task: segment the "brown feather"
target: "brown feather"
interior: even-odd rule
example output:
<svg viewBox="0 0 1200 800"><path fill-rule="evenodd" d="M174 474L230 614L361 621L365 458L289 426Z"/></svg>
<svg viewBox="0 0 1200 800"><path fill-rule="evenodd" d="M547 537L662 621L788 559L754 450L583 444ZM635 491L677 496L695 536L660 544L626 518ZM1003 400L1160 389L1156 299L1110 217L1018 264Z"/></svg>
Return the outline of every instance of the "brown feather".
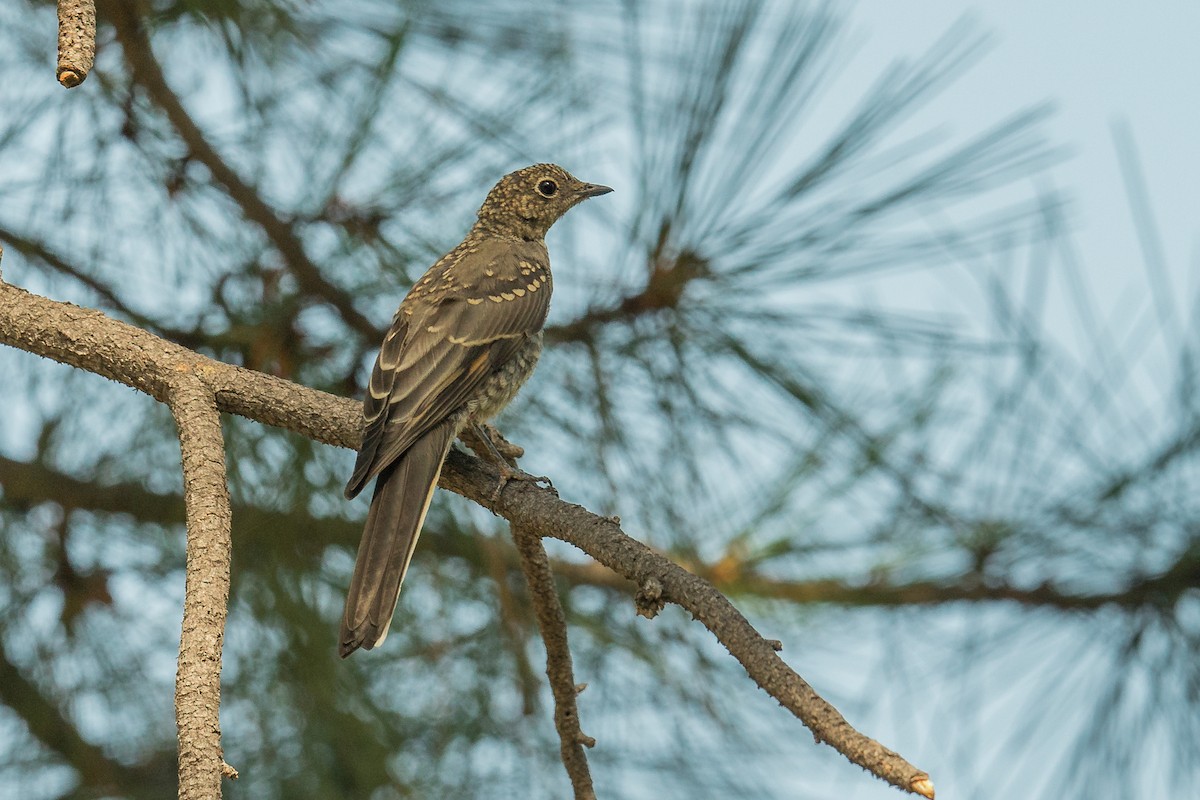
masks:
<svg viewBox="0 0 1200 800"><path fill-rule="evenodd" d="M488 377L503 367L543 326L548 311L552 287L543 244L488 239L474 250L436 264L405 298L377 358L364 407L364 434L355 468L344 494L350 499L431 427L472 398ZM429 286L454 286L478 274L468 289L454 295L429 295ZM455 266L469 267L470 275L460 275ZM467 369L486 355L479 369ZM526 289L536 281L537 291Z"/></svg>
<svg viewBox="0 0 1200 800"><path fill-rule="evenodd" d="M371 649L386 637L403 581L412 557L445 456L460 424L458 418L449 418L424 435L398 460L378 477L347 597L341 629L339 653L344 658L358 648Z"/></svg>

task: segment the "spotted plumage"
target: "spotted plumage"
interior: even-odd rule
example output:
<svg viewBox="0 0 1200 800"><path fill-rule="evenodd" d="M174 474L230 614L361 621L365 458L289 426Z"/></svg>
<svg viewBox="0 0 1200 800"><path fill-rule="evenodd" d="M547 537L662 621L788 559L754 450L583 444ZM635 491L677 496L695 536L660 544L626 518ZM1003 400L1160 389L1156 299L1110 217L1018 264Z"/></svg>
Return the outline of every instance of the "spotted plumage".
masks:
<svg viewBox="0 0 1200 800"><path fill-rule="evenodd" d="M400 304L376 361L364 402L364 427L359 456L345 493L352 499L374 478L375 489L346 602L338 651L344 657L360 647L370 649L385 639L401 587L447 451L463 425L488 419L508 405L532 372L541 353L542 334L553 286L544 236L557 219L582 200L612 191L607 187L583 183L556 165L538 164L506 175L489 193L468 236L427 271Z"/></svg>

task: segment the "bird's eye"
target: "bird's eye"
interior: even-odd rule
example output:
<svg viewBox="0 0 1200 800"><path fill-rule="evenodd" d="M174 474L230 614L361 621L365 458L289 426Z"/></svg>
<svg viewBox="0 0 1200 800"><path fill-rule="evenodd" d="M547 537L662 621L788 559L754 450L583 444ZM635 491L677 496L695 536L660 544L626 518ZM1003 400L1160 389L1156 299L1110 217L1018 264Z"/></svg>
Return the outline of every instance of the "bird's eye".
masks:
<svg viewBox="0 0 1200 800"><path fill-rule="evenodd" d="M537 188L538 193L547 198L552 196L558 191L558 184L552 180L546 179L538 183L536 188Z"/></svg>

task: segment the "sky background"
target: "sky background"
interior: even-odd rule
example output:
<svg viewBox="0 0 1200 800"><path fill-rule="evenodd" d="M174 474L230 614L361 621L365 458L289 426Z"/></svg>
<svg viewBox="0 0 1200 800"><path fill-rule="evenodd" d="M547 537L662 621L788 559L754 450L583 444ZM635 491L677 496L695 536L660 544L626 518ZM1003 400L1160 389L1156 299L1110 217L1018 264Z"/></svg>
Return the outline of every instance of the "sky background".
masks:
<svg viewBox="0 0 1200 800"><path fill-rule="evenodd" d="M1076 244L1103 310L1118 301L1133 273L1141 275L1141 255L1114 141L1113 124L1126 121L1132 131L1162 245L1184 303L1197 285L1191 276L1200 264L1200 215L1196 192L1200 182L1200 106L1195 101L1200 85L1200 50L1195 43L1200 28L1200 3L1172 0L1142 6L1111 1L1046 3L1022 0L965 3L948 0L897 3L886 0L863 0L856 4L850 19L862 41L855 58L842 77L847 84L866 85L896 56L920 53L965 13L991 34L991 51L961 80L949 85L922 116L928 121L931 112L958 130L975 128L979 121L1048 99L1056 106L1047 128L1056 141L1069 147L1069 157L1053 171L1056 186L1068 193Z"/></svg>
<svg viewBox="0 0 1200 800"><path fill-rule="evenodd" d="M1044 130L1054 144L1065 146L1065 159L1049 172L1050 187L1065 193L1071 241L1102 323L1132 349L1131 318L1153 303L1113 128L1125 124L1132 135L1179 319L1192 319L1200 260L1200 106L1194 101L1200 84L1199 3L1171 0L1147 6L1110 2L985 2L860 0L848 18L854 55L830 94L844 93L847 110L895 59L919 57L964 15L990 37L989 49L964 77L950 84L912 120L917 130L942 129L959 138L1028 106L1049 100L1055 109ZM933 668L917 653L900 653L882 669L906 676L914 698L928 697L924 719L912 718L913 703L872 695L873 674L853 676L841 672L859 641L864 665L877 663L875 648L895 645L886 622L841 628L836 617L784 651L801 674L824 681L820 687L848 718L931 773L941 798L1048 796L1055 768L1071 757L1069 733L1087 727L1088 665L1099 675L1111 667L1094 639L1104 627L1072 626L979 607L929 615L929 637L964 637L963 670L959 685L945 685L946 663ZM894 789L850 771L831 754L824 768L796 786L797 797L896 798ZM976 645L985 646L991 636L1013 624L1027 626L1028 652L998 654L1003 662L969 670L971 641L963 626L973 626ZM1065 290L1049 298L1046 329L1080 358L1088 358ZM1018 732L1028 730L1017 715L1032 708L1054 718L1063 748L1030 753ZM964 307L963 298L947 298L967 284L906 277L915 305L930 308ZM1055 681L1054 670L1061 670L1062 685L1055 698L1040 697L1012 677L1070 651L1076 663L1051 666L1038 677ZM1152 346L1139 371L1143 392L1152 396L1163 391L1172 368ZM1163 797L1161 764L1146 763L1145 797ZM986 697L973 714L962 710ZM959 719L951 730L937 720ZM963 759L972 760L975 769L962 770ZM1017 732L1011 738L997 737L997 731Z"/></svg>

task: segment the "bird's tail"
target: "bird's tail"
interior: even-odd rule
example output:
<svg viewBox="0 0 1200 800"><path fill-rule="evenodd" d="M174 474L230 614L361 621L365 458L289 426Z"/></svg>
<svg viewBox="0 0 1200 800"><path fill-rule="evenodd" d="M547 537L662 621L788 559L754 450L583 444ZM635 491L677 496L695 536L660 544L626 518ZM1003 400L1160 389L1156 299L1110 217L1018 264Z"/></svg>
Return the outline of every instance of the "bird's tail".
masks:
<svg viewBox="0 0 1200 800"><path fill-rule="evenodd" d="M451 417L423 435L399 458L379 475L358 552L355 568L347 596L340 634L339 653L344 658L360 647L368 650L382 643L387 635L404 577L413 554L446 455L457 430L457 420Z"/></svg>

